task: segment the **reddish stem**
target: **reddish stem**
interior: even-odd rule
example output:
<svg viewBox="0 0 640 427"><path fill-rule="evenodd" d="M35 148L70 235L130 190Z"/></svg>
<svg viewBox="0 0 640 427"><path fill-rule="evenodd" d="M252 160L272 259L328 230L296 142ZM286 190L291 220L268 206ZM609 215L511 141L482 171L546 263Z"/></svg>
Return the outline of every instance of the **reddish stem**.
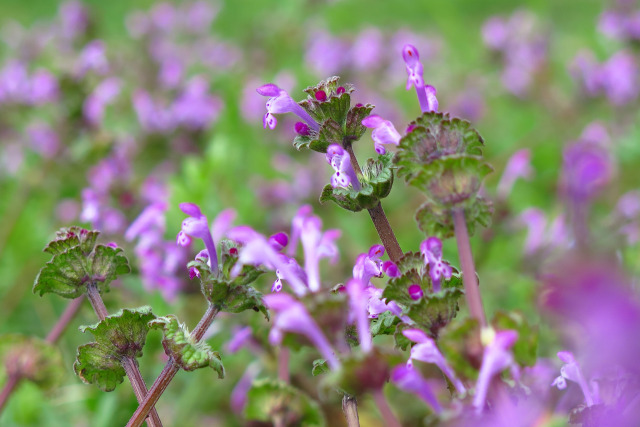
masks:
<svg viewBox="0 0 640 427"><path fill-rule="evenodd" d="M345 417L347 421L348 427L360 427L357 406L357 402L356 397L351 395L345 394L342 401L342 407Z"/></svg>
<svg viewBox="0 0 640 427"><path fill-rule="evenodd" d="M476 319L481 327L485 327L487 324L480 293L469 238L464 211L463 209L454 209L452 215L453 215L455 234L463 277L463 281L467 303L472 317Z"/></svg>

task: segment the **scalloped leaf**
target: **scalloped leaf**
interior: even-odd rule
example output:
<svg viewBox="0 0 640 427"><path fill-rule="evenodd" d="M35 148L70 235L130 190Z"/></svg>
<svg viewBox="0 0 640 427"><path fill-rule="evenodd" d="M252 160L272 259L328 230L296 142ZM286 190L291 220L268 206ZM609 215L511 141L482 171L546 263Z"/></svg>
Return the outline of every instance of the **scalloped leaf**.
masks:
<svg viewBox="0 0 640 427"><path fill-rule="evenodd" d="M123 309L116 313L93 325L87 325L79 327L82 332L91 332L95 338L95 342L79 346L74 365L74 370L84 383L95 385L103 391L113 391L118 384L123 382L125 372L120 363L123 358L134 358L141 357L143 349L149 329L148 322L157 317L151 311L151 307L146 306L134 309Z"/></svg>
<svg viewBox="0 0 640 427"><path fill-rule="evenodd" d="M355 212L365 209L371 209L377 206L381 199L388 196L392 188L394 177L392 159L392 154L379 155L378 159L369 159L362 170L362 175L358 177L362 188L357 191L351 186L347 188L339 187L335 188L328 184L324 187L319 199L321 203L332 201L344 209Z"/></svg>
<svg viewBox="0 0 640 427"><path fill-rule="evenodd" d="M44 249L43 251L51 254L56 255L76 246L81 246L82 251L86 254L90 253L95 245L95 243L100 232L95 230L87 230L77 226L73 226L68 228L62 228L56 232L56 238L50 242Z"/></svg>
<svg viewBox="0 0 640 427"><path fill-rule="evenodd" d="M440 330L451 322L455 317L459 309L458 301L464 293L462 289L456 287L452 287L424 297L417 301L419 302L410 306L407 315L410 318L423 329L433 338L437 338Z"/></svg>
<svg viewBox="0 0 640 427"><path fill-rule="evenodd" d="M452 207L456 207L467 204L471 204L476 196L478 191L485 176L494 170L479 157L463 156L450 156L435 163L431 169L422 176L426 177L429 176L427 181L423 183L421 179L418 179L413 183L426 191L431 200L446 206Z"/></svg>
<svg viewBox="0 0 640 427"><path fill-rule="evenodd" d="M392 314L392 313L388 311L379 315L377 318L371 319L370 328L371 333L373 337L380 335L393 335L396 329L396 325L400 322L399 318Z"/></svg>
<svg viewBox="0 0 640 427"><path fill-rule="evenodd" d="M316 138L312 139L307 147L321 153L326 153L328 146L334 144L338 144L342 145L344 134L342 127L339 122L332 118L327 118L321 125Z"/></svg>
<svg viewBox="0 0 640 427"><path fill-rule="evenodd" d="M61 384L65 375L65 370L61 352L57 347L39 338L14 333L0 334L0 366L5 367L8 372L18 372L26 379L34 383L43 389L50 390ZM5 382L5 369L0 369L0 384Z"/></svg>
<svg viewBox="0 0 640 427"><path fill-rule="evenodd" d="M163 346L167 355L173 358L180 368L186 371L193 371L200 368L210 367L218 373L219 379L223 379L225 374L224 368L219 353L212 350L205 341L195 342L184 324L179 322L176 316L172 315L167 316L158 318L149 322L149 327L163 331Z"/></svg>
<svg viewBox="0 0 640 427"><path fill-rule="evenodd" d="M362 123L363 119L370 115L372 110L374 109L374 105L370 104L362 105L357 103L356 106L352 107L347 114L345 126L345 140L351 142L359 140L366 131L367 129Z"/></svg>
<svg viewBox="0 0 640 427"><path fill-rule="evenodd" d="M101 292L108 292L108 285L120 275L130 273L130 266L121 248L113 248L109 246L101 245L96 245L88 256L79 245L57 254L41 269L34 283L33 291L41 296L47 293L55 293L65 298L75 298L85 293L87 285L94 282Z"/></svg>
<svg viewBox="0 0 640 427"><path fill-rule="evenodd" d="M443 240L454 236L454 225L451 210L431 201L427 201L416 211L415 218L419 228L426 236L436 236ZM478 225L486 227L490 225L493 212L492 202L477 195L472 203L465 207L465 216L468 232L470 236L474 234Z"/></svg>
<svg viewBox="0 0 640 427"><path fill-rule="evenodd" d="M319 405L302 391L286 383L273 379L266 379L255 380L247 396L247 404L245 408L245 414L248 420L255 420L265 422L271 422L275 419L284 419L284 425L290 426L295 425L315 427L322 427L327 425Z"/></svg>
<svg viewBox="0 0 640 427"><path fill-rule="evenodd" d="M330 369L325 359L317 359L312 362L313 367L312 368L312 376L316 376L324 374L330 372Z"/></svg>
<svg viewBox="0 0 640 427"><path fill-rule="evenodd" d="M462 155L481 156L484 142L482 138L469 122L458 118L450 118L448 113L428 112L409 124L411 131L401 138L397 159L400 175L414 175L416 168L421 168L448 156L455 155Z"/></svg>

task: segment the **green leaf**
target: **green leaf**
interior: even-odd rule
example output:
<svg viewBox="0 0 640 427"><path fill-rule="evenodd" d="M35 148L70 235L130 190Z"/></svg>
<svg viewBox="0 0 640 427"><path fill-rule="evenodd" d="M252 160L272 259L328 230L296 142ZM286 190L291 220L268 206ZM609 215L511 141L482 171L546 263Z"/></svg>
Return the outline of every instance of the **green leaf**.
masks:
<svg viewBox="0 0 640 427"><path fill-rule="evenodd" d="M313 361L312 376L317 376L323 374L324 374L330 371L330 369L325 359L317 359Z"/></svg>
<svg viewBox="0 0 640 427"><path fill-rule="evenodd" d="M433 163L448 156L461 155L481 156L484 141L476 130L472 128L469 122L456 118L451 119L447 113L428 112L424 114L409 125L412 130L401 139L396 159L399 169L399 176L412 176L423 173L423 169Z"/></svg>
<svg viewBox="0 0 640 427"><path fill-rule="evenodd" d="M403 335L402 331L406 329L410 329L415 327L415 325L411 325L404 323L399 323L396 327L394 334L395 348L405 351L409 347L412 342L407 338Z"/></svg>
<svg viewBox="0 0 640 427"><path fill-rule="evenodd" d="M225 374L223 365L218 352L212 351L205 341L195 342L184 324L179 322L176 316L172 315L167 316L158 318L149 322L150 328L163 330L163 346L167 355L173 358L180 368L186 371L190 371L209 366L218 373L219 379L223 379Z"/></svg>
<svg viewBox="0 0 640 427"><path fill-rule="evenodd" d="M90 231L77 226L73 226L68 228L62 228L56 232L56 238L50 242L44 249L44 251L54 255L64 252L69 249L76 246L81 246L82 251L86 254L90 253L94 246L97 238L100 233L97 231Z"/></svg>
<svg viewBox="0 0 640 427"><path fill-rule="evenodd" d="M261 379L254 382L247 396L248 400L245 412L247 419L268 422L278 419L284 420L284 425L293 425L321 427L327 425L319 405L299 389L280 381L272 379Z"/></svg>
<svg viewBox="0 0 640 427"><path fill-rule="evenodd" d="M429 198L439 204L450 207L468 206L472 204L485 176L493 170L488 164L484 163L480 157L462 156L451 156L439 161L421 176L428 179L423 182L421 178L411 183L426 191Z"/></svg>
<svg viewBox="0 0 640 427"><path fill-rule="evenodd" d="M539 336L537 327L533 327L529 325L525 318L521 313L515 312L510 312L498 311L495 315L491 323L496 330L514 330L518 332L518 339L512 349L515 359L520 366L533 366L537 360L537 354L538 340Z"/></svg>
<svg viewBox="0 0 640 427"><path fill-rule="evenodd" d="M347 188L339 187L334 188L330 185L326 185L323 190L319 199L322 204L328 201L333 201L341 207L347 210L355 212L365 209L371 209L376 207L381 199L388 196L392 188L394 176L393 174L392 153L378 156L378 159L369 159L362 170L362 174L359 178L361 189L357 191L351 186Z"/></svg>
<svg viewBox="0 0 640 427"><path fill-rule="evenodd" d="M121 249L102 245L94 246L92 253L86 254L83 250L83 245L78 245L70 248L63 252L56 254L40 271L35 281L33 291L41 296L46 293L55 293L66 298L75 298L83 294L89 284L95 283L101 292L107 292L109 283L119 276L130 272L129 264Z"/></svg>
<svg viewBox="0 0 640 427"><path fill-rule="evenodd" d="M371 103L364 105L356 105L350 109L347 115L345 126L345 141L351 142L359 140L366 131L368 129L361 123L364 118L370 115L374 107Z"/></svg>
<svg viewBox="0 0 640 427"><path fill-rule="evenodd" d="M444 239L453 237L455 233L452 215L450 209L432 201L427 201L416 211L415 218L418 224L419 229L427 236L435 236ZM469 235L473 236L479 224L485 227L490 226L493 212L493 207L491 201L486 200L480 196L476 196L472 203L465 207L465 218Z"/></svg>
<svg viewBox="0 0 640 427"><path fill-rule="evenodd" d="M458 301L464 293L460 288L452 287L430 295L426 295L414 304L410 306L407 315L410 318L423 329L433 338L437 338L441 329L451 322L455 317L459 309Z"/></svg>
<svg viewBox="0 0 640 427"><path fill-rule="evenodd" d="M82 332L90 331L95 336L95 342L79 346L74 365L74 370L84 383L95 385L103 391L113 391L118 384L122 383L125 373L120 361L124 358L136 358L142 356L142 352L149 329L148 322L156 318L148 305L135 309L124 309L93 325L79 327Z"/></svg>
<svg viewBox="0 0 640 427"><path fill-rule="evenodd" d="M401 321L392 313L388 311L381 314L376 318L371 320L370 329L373 337L380 335L392 335L396 329L396 325Z"/></svg>
<svg viewBox="0 0 640 427"><path fill-rule="evenodd" d="M313 150L325 154L329 145L336 144L342 145L343 137L344 136L341 124L332 118L329 118L322 122L316 139L311 140L308 147Z"/></svg>
<svg viewBox="0 0 640 427"><path fill-rule="evenodd" d="M0 366L6 368L7 372L18 373L28 380L46 390L54 388L61 384L65 374L65 370L60 350L55 346L39 338L27 336L20 334L0 334ZM0 383L4 383L6 379L5 374L5 369L0 369Z"/></svg>

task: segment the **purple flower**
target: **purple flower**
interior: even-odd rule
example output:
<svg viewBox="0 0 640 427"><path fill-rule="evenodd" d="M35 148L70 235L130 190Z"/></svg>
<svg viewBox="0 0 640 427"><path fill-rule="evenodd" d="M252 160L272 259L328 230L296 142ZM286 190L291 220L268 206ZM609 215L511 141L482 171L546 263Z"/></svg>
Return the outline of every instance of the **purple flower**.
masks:
<svg viewBox="0 0 640 427"><path fill-rule="evenodd" d="M308 124L316 132L320 129L320 125L299 105L290 97L288 93L274 84L266 84L257 88L257 92L261 95L270 97L266 104L267 112L264 117L263 124L264 128L275 129L277 121L273 114L289 113L293 113Z"/></svg>
<svg viewBox="0 0 640 427"><path fill-rule="evenodd" d="M492 378L508 367L513 366L513 357L510 350L515 343L518 337L517 332L510 330L495 332L492 341L484 348L483 359L475 389L475 393L473 401L473 405L477 413L481 413L484 407L488 391Z"/></svg>
<svg viewBox="0 0 640 427"><path fill-rule="evenodd" d="M87 72L92 71L99 75L103 75L109 72L109 63L106 56L106 50L104 44L101 40L93 40L86 45L81 52L76 65L76 73L79 77L83 77Z"/></svg>
<svg viewBox="0 0 640 427"><path fill-rule="evenodd" d="M500 51L505 48L509 40L509 29L507 23L501 17L491 17L483 24L482 33L483 41L490 49Z"/></svg>
<svg viewBox="0 0 640 427"><path fill-rule="evenodd" d="M408 75L406 89L409 90L412 86L415 87L422 112L438 111L438 102L436 96L436 90L433 86L425 85L423 75L423 67L419 59L419 55L417 49L412 45L408 44L404 46L402 54L405 62Z"/></svg>
<svg viewBox="0 0 640 427"><path fill-rule="evenodd" d="M290 295L283 293L269 294L264 296L264 301L266 305L270 310L275 311L275 319L271 330L269 334L269 340L272 345L281 345L284 332L296 333L305 336L317 348L332 370L336 370L340 368L340 362L336 358L329 342L302 303L299 302Z"/></svg>
<svg viewBox="0 0 640 427"><path fill-rule="evenodd" d="M366 286L368 286L372 277L382 277L383 270L382 269L382 262L380 259L384 254L384 247L381 245L373 245L367 253L360 254L357 259L353 269L353 277L361 282Z"/></svg>
<svg viewBox="0 0 640 427"><path fill-rule="evenodd" d="M423 292L421 287L417 284L414 284L409 286L407 290L411 299L415 301L420 300L423 296Z"/></svg>
<svg viewBox="0 0 640 427"><path fill-rule="evenodd" d="M510 193L517 178L530 179L533 173L530 161L531 154L529 149L522 149L513 154L508 161L498 185L497 191L499 196L504 199L506 199Z"/></svg>
<svg viewBox="0 0 640 427"><path fill-rule="evenodd" d="M401 277L401 274L396 264L391 261L384 261L382 264L382 270L384 274L391 278Z"/></svg>
<svg viewBox="0 0 640 427"><path fill-rule="evenodd" d="M22 63L18 61L10 61L5 65L0 74L0 101L4 103L10 102L29 103L32 97L31 85L27 71L26 66Z"/></svg>
<svg viewBox="0 0 640 427"><path fill-rule="evenodd" d="M192 203L181 203L179 206L182 211L189 216L182 223L181 232L189 236L202 239L209 254L209 258L211 269L215 273L218 269L217 251L216 253L215 243L211 234L206 216L202 214L200 208L196 205Z"/></svg>
<svg viewBox="0 0 640 427"><path fill-rule="evenodd" d="M152 229L160 229L164 230L165 226L165 213L168 206L166 202L156 202L158 203L153 203L146 207L136 219L131 224L125 233L125 238L127 241L131 241Z"/></svg>
<svg viewBox="0 0 640 427"><path fill-rule="evenodd" d="M327 148L326 157L327 162L332 166L335 172L331 178L331 184L334 188L341 187L346 188L350 185L357 191L361 190L360 183L350 161L350 155L339 144L332 144Z"/></svg>
<svg viewBox="0 0 640 427"><path fill-rule="evenodd" d="M452 277L452 269L450 265L442 260L442 242L436 237L430 237L422 242L420 246L420 250L425 260L425 264L429 265L429 272L433 285L433 292L439 292L442 277L449 279Z"/></svg>
<svg viewBox="0 0 640 427"><path fill-rule="evenodd" d="M239 252L239 258L231 273L233 275L237 275L241 271L242 265L248 264L257 265L263 265L267 268L277 271L279 279L285 279L291 284L292 288L296 294L302 296L308 292L308 288L305 280L300 273L300 268L295 261L291 262L292 259L276 251L264 236L247 226L239 226L231 229L227 232L227 237L243 245Z"/></svg>
<svg viewBox="0 0 640 427"><path fill-rule="evenodd" d="M640 92L640 82L638 78L638 67L634 56L629 52L625 51L621 51L612 56L603 66L603 88L611 103L615 105L624 105L636 100Z"/></svg>
<svg viewBox="0 0 640 427"><path fill-rule="evenodd" d="M379 289L374 286L370 286L365 289L369 297L368 304L369 318L376 318L381 314L388 311L400 318L403 322L408 323L412 322L407 316L402 314L402 309L394 301L384 302L382 297L383 289Z"/></svg>
<svg viewBox="0 0 640 427"><path fill-rule="evenodd" d="M422 330L416 329L407 329L402 331L403 335L410 340L416 343L411 349L411 353L410 358L407 363L407 367L412 367L412 360L418 360L434 364L447 376L456 389L459 394L463 394L467 391L463 384L456 376L453 370L448 364L444 357L437 347L434 341L425 334Z"/></svg>
<svg viewBox="0 0 640 427"><path fill-rule="evenodd" d="M423 378L417 370L409 366L403 365L399 365L394 368L391 373L391 380L399 389L416 395L419 397L433 409L435 413L440 413L442 409L430 387L429 383Z"/></svg>
<svg viewBox="0 0 640 427"><path fill-rule="evenodd" d="M88 26L89 21L88 16L88 12L82 2L74 0L75 1L68 1L61 4L59 8L60 28L63 32L63 36L68 39L73 39L80 35L84 34Z"/></svg>
<svg viewBox="0 0 640 427"><path fill-rule="evenodd" d="M566 380L569 380L578 384L583 392L587 406L592 406L598 402L597 396L595 394L589 387L576 360L571 352L565 351L557 352L558 357L565 363L560 370L561 375L553 381L552 386L555 386L562 391L566 386Z"/></svg>
<svg viewBox="0 0 640 427"><path fill-rule="evenodd" d="M54 157L60 146L59 138L55 130L48 125L43 123L34 123L27 128L27 133L29 137L31 147L44 157L50 159Z"/></svg>
<svg viewBox="0 0 640 427"><path fill-rule="evenodd" d="M369 353L372 348L372 339L368 316L368 296L366 290L366 285L360 279L351 279L346 286L347 293L349 297L350 314L355 316L361 350L365 353Z"/></svg>
<svg viewBox="0 0 640 427"><path fill-rule="evenodd" d="M302 231L302 227L305 220L310 217L313 216L312 211L312 207L309 205L302 205L298 210L296 214L292 220L292 226L290 242L287 252L289 256L295 256L298 242L300 238Z"/></svg>
<svg viewBox="0 0 640 427"><path fill-rule="evenodd" d="M327 76L338 74L343 68L350 57L347 44L342 40L333 36L325 31L315 31L310 34L305 57L306 64L320 75Z"/></svg>
<svg viewBox="0 0 640 427"><path fill-rule="evenodd" d="M563 153L563 165L561 181L561 185L564 192L574 200L582 201L590 199L594 197L605 188L611 179L613 174L613 165L609 154L605 148L599 145L583 141L579 141L566 147Z"/></svg>
<svg viewBox="0 0 640 427"><path fill-rule="evenodd" d="M104 116L104 110L106 106L112 103L120 92L121 82L118 78L111 77L106 79L100 83L86 99L83 105L83 114L88 123L95 125L101 124Z"/></svg>
<svg viewBox="0 0 640 427"><path fill-rule="evenodd" d="M196 130L206 129L217 117L222 107L222 102L219 98L212 96L208 93L208 82L201 76L197 76L190 79L184 90L175 100L172 107L172 112L175 119L179 124L189 129Z"/></svg>
<svg viewBox="0 0 640 427"><path fill-rule="evenodd" d="M359 33L350 49L353 66L357 71L369 71L376 68L382 62L383 44L383 36L380 30L373 28L367 28Z"/></svg>
<svg viewBox="0 0 640 427"><path fill-rule="evenodd" d="M253 382L257 377L261 369L260 365L256 360L249 365L240 379L232 391L230 397L230 405L235 414L242 414L248 398L248 393L252 386Z"/></svg>
<svg viewBox="0 0 640 427"><path fill-rule="evenodd" d="M35 105L41 105L47 103L55 102L59 97L59 91L58 82L55 76L47 70L37 70L31 77L30 87L31 86L30 102Z"/></svg>
<svg viewBox="0 0 640 427"><path fill-rule="evenodd" d="M322 232L322 222L319 217L311 216L303 220L300 239L303 247L305 258L304 269L308 278L308 287L312 292L316 292L320 290L319 260L322 258L328 257L333 262L337 261L338 251L335 241L341 236L341 230L333 229Z"/></svg>
<svg viewBox="0 0 640 427"><path fill-rule="evenodd" d="M375 150L380 154L385 154L386 150L382 144L392 144L397 146L400 142L401 136L390 121L382 119L380 116L374 114L369 116L362 120L362 125L369 128L373 128L372 134L372 138L374 141Z"/></svg>

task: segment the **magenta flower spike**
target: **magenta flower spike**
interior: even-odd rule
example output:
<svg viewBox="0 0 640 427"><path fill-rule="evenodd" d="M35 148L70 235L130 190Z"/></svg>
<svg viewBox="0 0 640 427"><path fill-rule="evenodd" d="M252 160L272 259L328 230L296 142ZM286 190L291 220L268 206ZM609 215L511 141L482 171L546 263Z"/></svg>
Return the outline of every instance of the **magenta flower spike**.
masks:
<svg viewBox="0 0 640 427"><path fill-rule="evenodd" d="M450 279L452 276L452 270L451 266L442 260L442 242L436 237L431 237L421 243L420 250L425 259L425 264L429 265L429 273L432 280L434 292L439 292L441 287L440 286L442 278Z"/></svg>
<svg viewBox="0 0 640 427"><path fill-rule="evenodd" d="M491 343L484 348L483 359L476 385L473 405L477 413L481 413L484 407L491 380L494 376L513 364L513 357L510 350L515 343L518 337L517 332L511 330L501 331L496 333Z"/></svg>
<svg viewBox="0 0 640 427"><path fill-rule="evenodd" d="M321 127L303 108L294 101L286 91L281 89L276 84L266 84L256 89L259 94L270 97L266 104L267 112L263 119L263 124L264 128L276 129L277 121L273 114L293 113L302 119L312 129L317 132Z"/></svg>
<svg viewBox="0 0 640 427"><path fill-rule="evenodd" d="M407 366L412 367L412 360L419 360L428 363L434 364L447 376L454 386L459 394L464 394L466 389L462 382L456 377L453 369L449 366L444 357L437 347L434 341L421 330L417 329L408 329L401 332L405 337L416 343L411 349L411 354Z"/></svg>
<svg viewBox="0 0 640 427"><path fill-rule="evenodd" d="M349 303L351 314L355 316L360 346L361 350L365 353L369 353L372 348L372 338L370 330L370 325L368 317L368 296L366 290L366 285L361 281L357 279L351 279L346 286L347 293L349 297Z"/></svg>
<svg viewBox="0 0 640 427"><path fill-rule="evenodd" d="M579 366L572 353L567 351L562 351L557 353L558 358L565 363L560 370L561 375L553 381L552 386L556 386L560 390L566 388L566 380L569 380L578 384L583 392L587 406L591 406L598 402L597 395L590 388Z"/></svg>
<svg viewBox="0 0 640 427"><path fill-rule="evenodd" d="M285 279L290 283L294 292L300 296L305 295L308 291L306 281L300 267L295 260L284 255L275 250L266 237L247 226L239 226L233 228L227 232L227 237L243 245L239 252L239 258L231 273L233 277L239 274L243 265L247 264L258 265L263 265L268 268L277 272L278 279L274 285L274 289L278 280Z"/></svg>
<svg viewBox="0 0 640 427"><path fill-rule="evenodd" d="M269 294L264 296L264 301L267 307L276 313L274 322L269 335L269 340L272 345L278 345L282 343L283 333L288 332L303 335L309 339L327 361L329 367L333 370L337 370L341 366L329 342L319 327L307 311L303 304L294 299L291 295L283 293Z"/></svg>
<svg viewBox="0 0 640 427"><path fill-rule="evenodd" d="M353 269L353 277L361 281L366 286L368 286L372 277L382 277L383 271L383 264L380 259L384 254L384 247L381 245L373 245L367 253L360 254Z"/></svg>
<svg viewBox="0 0 640 427"><path fill-rule="evenodd" d="M397 146L400 142L401 136L394 126L392 122L383 119L379 116L374 114L368 116L361 121L362 125L368 128L372 128L372 138L374 141L374 145L375 149L378 154L385 154L386 150L383 144L392 144Z"/></svg>
<svg viewBox="0 0 640 427"><path fill-rule="evenodd" d="M413 86L416 90L421 109L423 113L428 112L438 111L438 101L436 97L436 90L433 86L425 85L423 75L423 67L419 59L419 55L417 49L412 45L408 44L404 46L402 54L406 65L406 69L408 74L408 78L406 88L408 90Z"/></svg>
<svg viewBox="0 0 640 427"><path fill-rule="evenodd" d="M322 232L322 222L319 217L311 216L303 221L300 238L303 247L305 258L305 262L304 269L307 275L309 288L312 292L316 292L320 290L319 260L327 256L333 262L337 261L338 251L335 241L341 236L341 230L333 229Z"/></svg>
<svg viewBox="0 0 640 427"><path fill-rule="evenodd" d="M341 187L347 188L350 184L357 192L361 188L360 183L350 161L350 155L339 144L332 144L327 148L326 157L327 162L332 166L335 171L334 175L331 178L331 184L334 188Z"/></svg>
<svg viewBox="0 0 640 427"><path fill-rule="evenodd" d="M126 231L124 236L127 241L131 241L148 231L156 228L164 230L165 226L165 213L168 206L166 202L157 202L151 204L144 209L138 217L134 220Z"/></svg>
<svg viewBox="0 0 640 427"><path fill-rule="evenodd" d="M217 272L218 268L217 251L216 253L215 243L211 234L206 216L202 214L200 208L196 205L192 203L181 203L179 206L182 211L189 216L182 223L182 227L181 231L178 235L178 242L181 243L181 234L196 238L202 239L209 254L209 260L210 266L213 272Z"/></svg>
<svg viewBox="0 0 640 427"><path fill-rule="evenodd" d="M394 368L391 373L391 381L401 390L414 394L419 397L433 409L435 413L440 413L442 409L428 382L423 378L417 370L409 366L403 365L399 365Z"/></svg>

